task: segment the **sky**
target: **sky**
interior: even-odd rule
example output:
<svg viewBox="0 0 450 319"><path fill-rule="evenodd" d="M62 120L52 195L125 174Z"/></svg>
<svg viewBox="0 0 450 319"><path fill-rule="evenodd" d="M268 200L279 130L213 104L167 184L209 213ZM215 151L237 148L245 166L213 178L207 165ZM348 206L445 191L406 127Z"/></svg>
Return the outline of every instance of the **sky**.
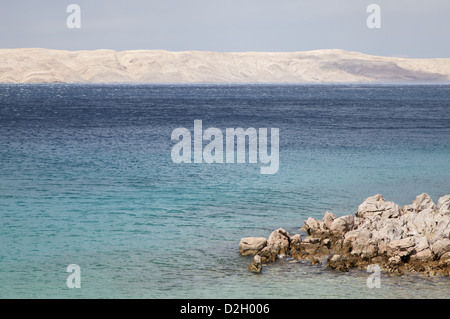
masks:
<svg viewBox="0 0 450 319"><path fill-rule="evenodd" d="M450 57L450 0L230 0L119 0L40 0L36 1L14 0L0 0L0 48L23 48L27 47L72 50L111 49L115 50L160 49L174 51L186 51L190 50L227 52L254 51L286 52L325 49L341 49L377 55L422 58ZM378 4L381 9L381 28L369 29L366 23L368 17L367 8L369 4ZM81 28L67 28L66 21L70 14L65 11L69 4L78 4L81 9Z"/></svg>

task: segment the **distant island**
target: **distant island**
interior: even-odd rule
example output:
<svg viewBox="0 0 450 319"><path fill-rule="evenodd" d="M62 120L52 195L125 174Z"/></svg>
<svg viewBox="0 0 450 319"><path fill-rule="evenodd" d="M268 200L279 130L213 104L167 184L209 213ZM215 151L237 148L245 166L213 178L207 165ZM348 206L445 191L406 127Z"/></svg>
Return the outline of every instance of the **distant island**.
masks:
<svg viewBox="0 0 450 319"><path fill-rule="evenodd" d="M110 50L76 51L55 50L34 48L0 49L0 83L409 83L450 83L450 58L422 59L374 56L360 53L334 49L297 52L210 52L196 51L174 52L159 50L114 51Z"/></svg>

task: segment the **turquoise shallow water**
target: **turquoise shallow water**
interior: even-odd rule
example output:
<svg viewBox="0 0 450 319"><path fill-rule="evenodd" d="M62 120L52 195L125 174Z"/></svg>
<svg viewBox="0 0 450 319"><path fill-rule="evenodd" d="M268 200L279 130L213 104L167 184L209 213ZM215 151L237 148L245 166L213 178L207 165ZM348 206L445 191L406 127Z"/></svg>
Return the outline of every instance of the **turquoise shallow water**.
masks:
<svg viewBox="0 0 450 319"><path fill-rule="evenodd" d="M450 86L270 85L0 85L0 298L323 298L449 298L450 279L383 275L380 289L369 289L366 284L367 272L358 271L342 274L305 262L282 261L266 267L261 275L254 275L246 269L250 259L238 255L239 238L249 236L268 236L273 229L283 227L293 235L309 216L320 218L327 209L339 215L352 214L366 197L379 193L401 205L409 204L419 193L426 192L435 200L450 192ZM274 175L259 174L260 164L174 164L170 158L172 130L178 127L193 129L194 119L202 119L204 127L280 128L280 170ZM77 263L81 268L81 289L68 289L66 266Z"/></svg>

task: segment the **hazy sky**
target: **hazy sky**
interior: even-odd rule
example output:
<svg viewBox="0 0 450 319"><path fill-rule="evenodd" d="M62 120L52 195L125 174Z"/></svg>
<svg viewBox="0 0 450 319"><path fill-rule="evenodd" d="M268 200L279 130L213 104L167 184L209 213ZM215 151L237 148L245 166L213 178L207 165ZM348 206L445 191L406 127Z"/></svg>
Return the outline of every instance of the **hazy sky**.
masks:
<svg viewBox="0 0 450 319"><path fill-rule="evenodd" d="M108 49L121 50L148 49L220 51L298 51L334 48L388 56L431 57L450 57L450 0L233 0L146 0L68 0L9 1L1 0L0 21L0 48L36 47L73 50L90 49ZM66 7L72 3L81 5L81 29L69 29L66 25ZM367 14L366 9L371 2L381 6L381 29L369 29L366 25Z"/></svg>

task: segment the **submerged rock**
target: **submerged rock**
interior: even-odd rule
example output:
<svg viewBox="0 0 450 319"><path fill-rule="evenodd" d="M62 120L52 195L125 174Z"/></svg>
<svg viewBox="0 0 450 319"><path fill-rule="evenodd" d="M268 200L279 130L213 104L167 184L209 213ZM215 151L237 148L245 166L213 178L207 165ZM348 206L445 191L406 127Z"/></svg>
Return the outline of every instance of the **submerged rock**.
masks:
<svg viewBox="0 0 450 319"><path fill-rule="evenodd" d="M273 262L281 255L310 260L314 263L325 258L329 268L343 271L347 271L354 267L365 267L370 264L376 264L386 271L401 273L409 271L423 272L432 275L441 274L450 276L450 195L442 196L436 205L428 194L423 193L416 197L412 204L401 207L394 203L385 201L382 195L378 194L367 198L358 208L355 214L338 217L332 213L327 211L321 221L310 217L306 220L302 228L309 235L304 239L298 234L291 237L288 232L281 228L272 232L267 241L263 238L248 237L241 240L239 247L241 254L253 255L257 254L261 262ZM254 260L249 267L256 271L258 262Z"/></svg>
<svg viewBox="0 0 450 319"><path fill-rule="evenodd" d="M252 262L248 267L249 270L255 273L260 273L262 270L262 261L260 256L259 255L255 255Z"/></svg>

